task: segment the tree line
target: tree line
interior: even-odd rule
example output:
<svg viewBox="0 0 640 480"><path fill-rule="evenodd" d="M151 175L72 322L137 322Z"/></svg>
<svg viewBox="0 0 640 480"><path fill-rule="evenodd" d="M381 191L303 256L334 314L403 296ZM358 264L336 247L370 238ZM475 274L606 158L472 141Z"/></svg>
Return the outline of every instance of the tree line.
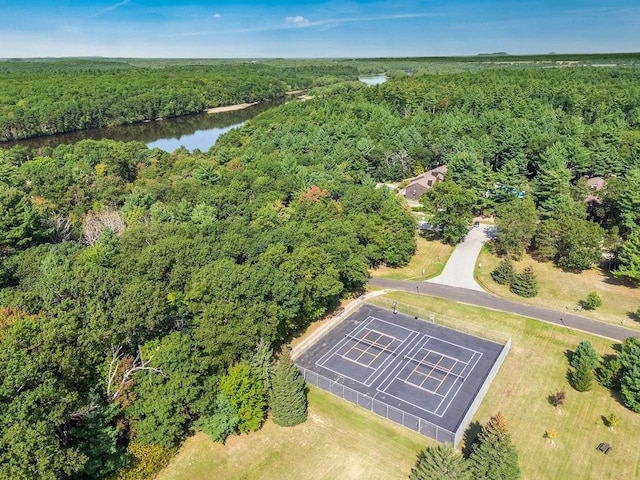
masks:
<svg viewBox="0 0 640 480"><path fill-rule="evenodd" d="M295 334L336 306L343 297L362 290L372 265L404 265L415 251L415 220L394 191L376 184L402 180L444 163L449 166L448 179L431 190L442 197L437 212L464 218L472 212L495 211L499 220L513 217L522 230L516 237L499 239L508 253L527 248L538 229L546 229L536 248L563 267L587 256L577 238L608 238L623 249L636 236L639 148L635 113L639 92L631 70L561 70L487 72L411 77L368 88L345 83L310 102L295 102L272 109L223 136L209 152L150 150L141 142L86 141L33 152L22 147L0 152L0 432L0 472L9 478L106 478L147 458L164 460L194 428L214 435L254 428L260 421L241 426L240 399L228 396L237 384L261 391L250 364L261 339L277 351ZM606 176L606 188L595 193L585 188L584 174ZM208 67L191 67L175 75L192 85ZM277 408L268 395L261 398L254 411ZM151 83L171 70L155 68ZM125 68L106 72L116 79ZM585 203L591 194L600 202Z"/></svg>
<svg viewBox="0 0 640 480"><path fill-rule="evenodd" d="M287 90L306 88L342 80L357 79L357 71L349 66L319 65L305 65L276 67L260 64L176 65L160 67L135 66L122 62L79 61L37 62L0 61L0 141L4 141L109 126L128 124L203 112L206 108L282 98Z"/></svg>

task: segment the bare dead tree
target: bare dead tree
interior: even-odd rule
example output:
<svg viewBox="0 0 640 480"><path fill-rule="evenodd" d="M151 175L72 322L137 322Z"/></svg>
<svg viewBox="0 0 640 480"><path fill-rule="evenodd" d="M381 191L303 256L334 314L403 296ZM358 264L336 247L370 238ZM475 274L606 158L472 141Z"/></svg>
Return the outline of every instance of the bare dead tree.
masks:
<svg viewBox="0 0 640 480"><path fill-rule="evenodd" d="M55 213L50 219L49 221L52 228L52 232L50 236L52 243L60 243L71 240L71 223L69 219L61 213Z"/></svg>
<svg viewBox="0 0 640 480"><path fill-rule="evenodd" d="M143 358L141 345L138 346L138 351L135 357L128 356L124 357L122 354L122 345L111 345L112 355L109 366L106 391L107 396L110 401L114 401L128 388L132 385L133 381L131 377L135 372L145 370L161 374L166 377L161 369L149 366L149 364L153 358L153 355L146 359Z"/></svg>
<svg viewBox="0 0 640 480"><path fill-rule="evenodd" d="M88 245L94 245L99 239L104 229L108 228L117 235L125 230L126 225L119 210L108 209L101 212L91 211L84 215L81 239L81 243Z"/></svg>

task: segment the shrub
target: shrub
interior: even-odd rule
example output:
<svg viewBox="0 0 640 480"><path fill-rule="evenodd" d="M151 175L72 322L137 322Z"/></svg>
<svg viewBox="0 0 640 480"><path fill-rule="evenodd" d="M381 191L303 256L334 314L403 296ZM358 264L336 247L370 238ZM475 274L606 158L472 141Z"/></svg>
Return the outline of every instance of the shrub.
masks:
<svg viewBox="0 0 640 480"><path fill-rule="evenodd" d="M594 310L602 305L602 299L596 291L593 291L588 294L585 300L580 300L580 304L584 309L589 310Z"/></svg>

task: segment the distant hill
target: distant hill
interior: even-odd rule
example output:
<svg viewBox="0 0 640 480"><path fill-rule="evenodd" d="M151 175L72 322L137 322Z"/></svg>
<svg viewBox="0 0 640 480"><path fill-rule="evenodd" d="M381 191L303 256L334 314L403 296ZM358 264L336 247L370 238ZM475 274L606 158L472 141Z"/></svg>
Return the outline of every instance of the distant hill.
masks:
<svg viewBox="0 0 640 480"><path fill-rule="evenodd" d="M505 52L495 52L493 53L481 53L477 55L479 56L509 56L509 54Z"/></svg>

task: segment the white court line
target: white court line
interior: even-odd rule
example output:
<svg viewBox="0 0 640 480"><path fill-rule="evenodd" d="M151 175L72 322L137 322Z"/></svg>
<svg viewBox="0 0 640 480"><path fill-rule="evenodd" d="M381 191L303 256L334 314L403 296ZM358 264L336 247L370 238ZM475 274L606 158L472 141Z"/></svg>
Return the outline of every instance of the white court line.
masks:
<svg viewBox="0 0 640 480"><path fill-rule="evenodd" d="M479 352L474 350L466 347L464 347L458 344L441 339L437 337L433 337L429 338L432 339L437 342L447 343L448 344L473 353L472 354L471 358L473 358L473 354L481 353ZM468 363L468 361L466 362L458 358L450 357L451 358L459 361L463 363ZM443 356L447 356L448 355L442 354ZM440 353L439 350L438 353Z"/></svg>
<svg viewBox="0 0 640 480"><path fill-rule="evenodd" d="M378 390L389 396L421 410L439 417L444 416L464 383L463 381L457 381L453 384L458 383L458 387L452 395L443 412L439 414L437 413L441 408L443 403L451 393L453 386L449 388L448 392L444 395L430 392L409 382L404 379L398 378L401 372L410 362L404 361L400 363L401 368L395 375L391 381L382 389L383 386L387 379L378 387ZM428 393L433 396L442 398L437 407L433 411L391 394L386 390L397 380ZM482 353L451 342L427 335L423 336L427 339L423 342L418 342L413 349L413 356L422 351L426 344L432 339L455 346L473 353L470 362L476 354L480 355L468 372L472 371L482 355ZM463 375L470 363L451 357L461 363L466 363L466 366L459 375ZM389 376L393 375L393 370ZM417 352L414 350L417 346ZM434 352L442 353L434 350ZM412 356L406 355L410 358Z"/></svg>
<svg viewBox="0 0 640 480"><path fill-rule="evenodd" d="M323 367L326 362L344 346L348 343L350 339L345 336L332 348L328 352L315 362L316 365ZM368 326L375 317L369 316L362 324L353 329L350 333L359 333L363 329ZM342 354L337 354L340 355L342 358Z"/></svg>
<svg viewBox="0 0 640 480"><path fill-rule="evenodd" d="M454 394L451 397L444 410L442 414L437 416L442 417L448 410L451 404L457 395L462 386L464 382L458 382L459 384L458 388ZM475 367L478 363L481 357L482 357L482 353L478 352L474 352L479 355L479 356L467 374L468 375ZM439 409L446 398L445 396L436 410L437 411ZM467 365L467 366L471 364L473 357ZM451 390L451 388L447 394L448 395ZM460 373L464 373L464 371Z"/></svg>
<svg viewBox="0 0 640 480"><path fill-rule="evenodd" d="M407 348L407 343L411 343L416 337L420 335L418 331L413 331L413 337L412 334L393 351L394 355L393 354L388 357L379 368L368 377L365 382L365 385L370 386L382 375L388 366L388 364L393 363L395 357L396 360L400 354L399 350ZM370 378L375 375L373 379Z"/></svg>

